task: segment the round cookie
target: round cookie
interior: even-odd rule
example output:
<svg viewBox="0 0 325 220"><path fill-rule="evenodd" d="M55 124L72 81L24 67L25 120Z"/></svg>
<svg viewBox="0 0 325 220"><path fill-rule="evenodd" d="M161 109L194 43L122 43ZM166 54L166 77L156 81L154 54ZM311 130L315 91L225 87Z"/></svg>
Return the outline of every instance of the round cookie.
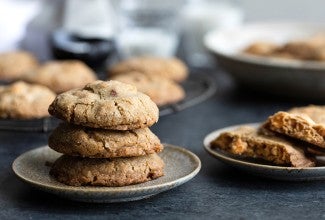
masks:
<svg viewBox="0 0 325 220"><path fill-rule="evenodd" d="M30 119L35 118L41 118L49 115L47 111L48 107L55 98L55 93L46 87L39 85L25 83L20 81L9 85L0 87L0 118Z"/></svg>
<svg viewBox="0 0 325 220"><path fill-rule="evenodd" d="M188 70L185 64L180 60L176 58L169 58L147 57L135 57L137 58L132 58L121 62L116 64L109 69L109 76L118 75L116 74L121 74L132 71L137 71L145 74L156 75L170 79L179 82L183 81L187 78L188 74Z"/></svg>
<svg viewBox="0 0 325 220"><path fill-rule="evenodd" d="M49 147L58 152L72 156L79 156L93 158L107 158L124 157L141 156L154 153L161 152L163 148L163 146L157 136L152 133L149 128L145 128L128 131L119 131L89 128L62 123L52 133L49 138Z"/></svg>
<svg viewBox="0 0 325 220"><path fill-rule="evenodd" d="M83 62L76 60L68 60L64 61L51 61L46 63L40 67L36 70L24 76L24 80L28 82L44 85L48 87L57 93L65 92L66 91L77 88L80 88L84 86L88 83L92 82L96 80L96 76L94 72L87 66Z"/></svg>
<svg viewBox="0 0 325 220"><path fill-rule="evenodd" d="M137 91L136 87L131 85L122 83L117 81L101 81L99 80L88 84L82 89L76 89L58 95L49 108L49 113L54 116L70 123L96 128L100 128L116 130L129 130L151 126L158 121L159 113L157 105L146 95Z"/></svg>
<svg viewBox="0 0 325 220"><path fill-rule="evenodd" d="M0 56L0 80L9 81L11 81L19 79L25 74L36 69L39 65L37 59L30 53L23 51L14 51L16 52L11 52L1 53Z"/></svg>
<svg viewBox="0 0 325 220"><path fill-rule="evenodd" d="M88 158L74 157L65 155L56 160L49 173L60 182L68 185L77 186L83 186L87 185L94 186L125 186L145 182L159 177L164 175L164 161L156 154L137 157L109 159L97 158Z"/></svg>
<svg viewBox="0 0 325 220"><path fill-rule="evenodd" d="M185 97L185 93L183 88L179 85L173 81L163 77L155 75L143 74L139 72L134 71L114 76L110 79L130 84L136 86L139 91L147 95L159 106L161 106L177 102L181 100Z"/></svg>

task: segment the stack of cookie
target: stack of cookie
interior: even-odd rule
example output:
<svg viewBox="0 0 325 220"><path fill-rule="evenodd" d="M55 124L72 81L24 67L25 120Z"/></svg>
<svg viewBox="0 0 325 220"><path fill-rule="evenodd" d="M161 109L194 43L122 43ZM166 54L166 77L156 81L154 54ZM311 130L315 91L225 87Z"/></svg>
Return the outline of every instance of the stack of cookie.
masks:
<svg viewBox="0 0 325 220"><path fill-rule="evenodd" d="M298 167L311 167L315 166L315 155L325 155L325 106L307 106L305 107L293 108L286 112L282 111L276 113L268 118L266 122L259 128L245 126L234 130L221 133L216 139L211 142L211 146L217 148L221 149L235 155L239 155L245 157L260 158L278 165Z"/></svg>
<svg viewBox="0 0 325 220"><path fill-rule="evenodd" d="M160 177L164 174L164 161L156 154L164 149L159 139L147 128L158 121L159 112L157 107L148 96L141 93L133 86L115 81L96 81L87 85L82 89L75 89L58 95L49 108L50 114L65 121L55 129L49 138L49 147L63 154L53 165L50 172L57 180L68 185L79 186L83 185L102 186L122 186L144 182Z"/></svg>

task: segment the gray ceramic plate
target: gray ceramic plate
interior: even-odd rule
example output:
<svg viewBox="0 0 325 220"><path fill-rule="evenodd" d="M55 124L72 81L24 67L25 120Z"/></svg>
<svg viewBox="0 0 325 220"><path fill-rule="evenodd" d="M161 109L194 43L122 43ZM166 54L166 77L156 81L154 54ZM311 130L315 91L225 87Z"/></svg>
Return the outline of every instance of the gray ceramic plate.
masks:
<svg viewBox="0 0 325 220"><path fill-rule="evenodd" d="M225 163L230 165L235 168L255 175L278 180L297 181L320 180L325 180L325 157L317 157L317 167L307 168L302 168L286 167L269 165L265 163L249 160L242 158L238 158L222 151L217 149L212 149L210 146L211 141L213 140L223 132L232 130L237 128L241 126L258 126L260 123L254 123L252 124L245 124L232 126L217 130L212 132L205 137L204 142L204 147L207 152L214 157Z"/></svg>
<svg viewBox="0 0 325 220"><path fill-rule="evenodd" d="M276 58L270 58L248 55L243 54L241 51L253 42L258 41L268 41L281 44L291 40L296 40L303 39L318 33L325 33L325 24L299 23L257 23L255 24L247 24L243 26L232 29L220 30L213 30L206 35L204 39L204 43L207 48L216 58L219 64L240 84L255 90L261 90L266 92L283 96L299 98L309 98L325 100L325 62L310 61L288 60Z"/></svg>
<svg viewBox="0 0 325 220"><path fill-rule="evenodd" d="M189 151L183 148L165 144L165 149L160 155L166 164L165 169L165 176L159 178L155 180L140 184L122 187L78 187L68 186L58 182L49 175L50 167L46 166L48 162L52 163L61 155L47 147L47 146L28 151L17 158L13 163L12 168L16 175L25 182L39 189L68 199L80 201L101 203L106 202L121 202L138 200L152 196L180 185L192 179L199 171L201 167L201 163L198 157Z"/></svg>

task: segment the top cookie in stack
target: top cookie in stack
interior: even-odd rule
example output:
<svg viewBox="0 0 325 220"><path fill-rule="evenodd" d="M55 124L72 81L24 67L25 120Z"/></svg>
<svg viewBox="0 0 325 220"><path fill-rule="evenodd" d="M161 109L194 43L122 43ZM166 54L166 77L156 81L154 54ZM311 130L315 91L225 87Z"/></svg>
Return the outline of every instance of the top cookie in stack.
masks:
<svg viewBox="0 0 325 220"><path fill-rule="evenodd" d="M158 107L151 100L148 96L137 91L136 87L115 81L110 81L106 82L100 81L95 81L95 82L88 84L82 89L76 89L63 93L56 98L49 108L49 113L54 116L65 121L73 124L96 128L101 128L115 130L130 130L140 128L149 127L158 121L159 113Z"/></svg>
<svg viewBox="0 0 325 220"><path fill-rule="evenodd" d="M144 182L163 176L164 162L156 153L162 151L163 147L158 138L147 128L158 121L159 111L155 103L151 101L149 97L141 93L133 86L115 81L96 81L87 85L82 89L75 89L58 95L49 108L50 114L66 121L53 131L49 138L49 147L65 155L55 162L50 172L57 180L63 183L76 186L85 185L110 186L122 186Z"/></svg>

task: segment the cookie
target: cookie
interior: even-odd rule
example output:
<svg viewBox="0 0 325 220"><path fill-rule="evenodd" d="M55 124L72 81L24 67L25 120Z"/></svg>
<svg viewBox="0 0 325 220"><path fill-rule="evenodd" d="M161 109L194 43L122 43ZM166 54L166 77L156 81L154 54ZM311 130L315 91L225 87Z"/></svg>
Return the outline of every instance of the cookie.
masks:
<svg viewBox="0 0 325 220"><path fill-rule="evenodd" d="M248 127L241 127L233 131L225 132L211 142L211 147L218 148L235 155L239 155L252 158L259 158L273 163L279 165L283 165L297 167L311 167L315 166L314 158L309 158L305 156L304 151L305 146L302 146L296 143L291 142L283 138L275 136L271 136L260 134L256 128Z"/></svg>
<svg viewBox="0 0 325 220"><path fill-rule="evenodd" d="M58 118L70 123L96 128L100 128L116 130L131 130L139 128L148 127L152 125L158 121L159 113L157 105L146 95L137 91L136 87L131 85L122 83L117 81L101 81L100 80L87 84L84 88L72 90L58 95L49 108L49 113Z"/></svg>
<svg viewBox="0 0 325 220"><path fill-rule="evenodd" d="M23 80L31 83L35 83L47 86L49 88L57 93L61 93L69 90L77 88L81 88L87 84L96 80L96 76L94 72L87 66L83 62L75 60L69 60L65 61L51 61L46 63L36 70L24 76Z"/></svg>
<svg viewBox="0 0 325 220"><path fill-rule="evenodd" d="M147 95L159 106L175 103L185 98L185 94L184 89L179 85L173 81L169 79L159 76L155 75L143 74L142 73L133 71L127 73L114 76L110 79L130 84L136 86L139 91Z"/></svg>
<svg viewBox="0 0 325 220"><path fill-rule="evenodd" d="M274 52L278 47L277 45L271 42L254 42L245 49L244 52L250 54L256 55L260 55L265 56L270 54Z"/></svg>
<svg viewBox="0 0 325 220"><path fill-rule="evenodd" d="M313 60L317 59L318 49L315 45L306 41L293 41L285 44L281 50L291 54L297 59L308 60Z"/></svg>
<svg viewBox="0 0 325 220"><path fill-rule="evenodd" d="M155 179L164 175L164 161L156 154L151 154L145 156L125 158L106 159L100 158L88 158L74 157L65 155L56 160L49 173L60 182L68 185L77 186L123 186L146 182Z"/></svg>
<svg viewBox="0 0 325 220"><path fill-rule="evenodd" d="M156 75L170 79L179 82L183 81L187 78L188 74L188 70L185 64L180 60L176 58L169 58L147 57L137 57L133 58L120 62L113 66L109 70L109 76L121 74L128 72L135 71L151 75Z"/></svg>
<svg viewBox="0 0 325 220"><path fill-rule="evenodd" d="M49 147L58 152L72 156L78 156L94 158L106 158L125 157L140 156L160 152L163 150L163 146L157 136L152 133L148 128L145 128L127 131L119 131L99 129L89 128L62 123L52 133L49 138Z"/></svg>
<svg viewBox="0 0 325 220"><path fill-rule="evenodd" d="M280 111L269 117L263 126L267 129L304 141L322 148L325 148L325 106L310 106L297 108L292 109L287 112Z"/></svg>
<svg viewBox="0 0 325 220"><path fill-rule="evenodd" d="M29 72L35 70L38 66L39 65L37 59L31 54L25 51L14 51L16 52L11 52L1 53L0 56L0 80L9 81L11 81L19 79L24 75Z"/></svg>
<svg viewBox="0 0 325 220"><path fill-rule="evenodd" d="M39 85L25 83L20 81L9 85L0 87L0 118L26 119L39 118L49 116L48 111L47 112L48 107L55 98L55 93L46 87Z"/></svg>

